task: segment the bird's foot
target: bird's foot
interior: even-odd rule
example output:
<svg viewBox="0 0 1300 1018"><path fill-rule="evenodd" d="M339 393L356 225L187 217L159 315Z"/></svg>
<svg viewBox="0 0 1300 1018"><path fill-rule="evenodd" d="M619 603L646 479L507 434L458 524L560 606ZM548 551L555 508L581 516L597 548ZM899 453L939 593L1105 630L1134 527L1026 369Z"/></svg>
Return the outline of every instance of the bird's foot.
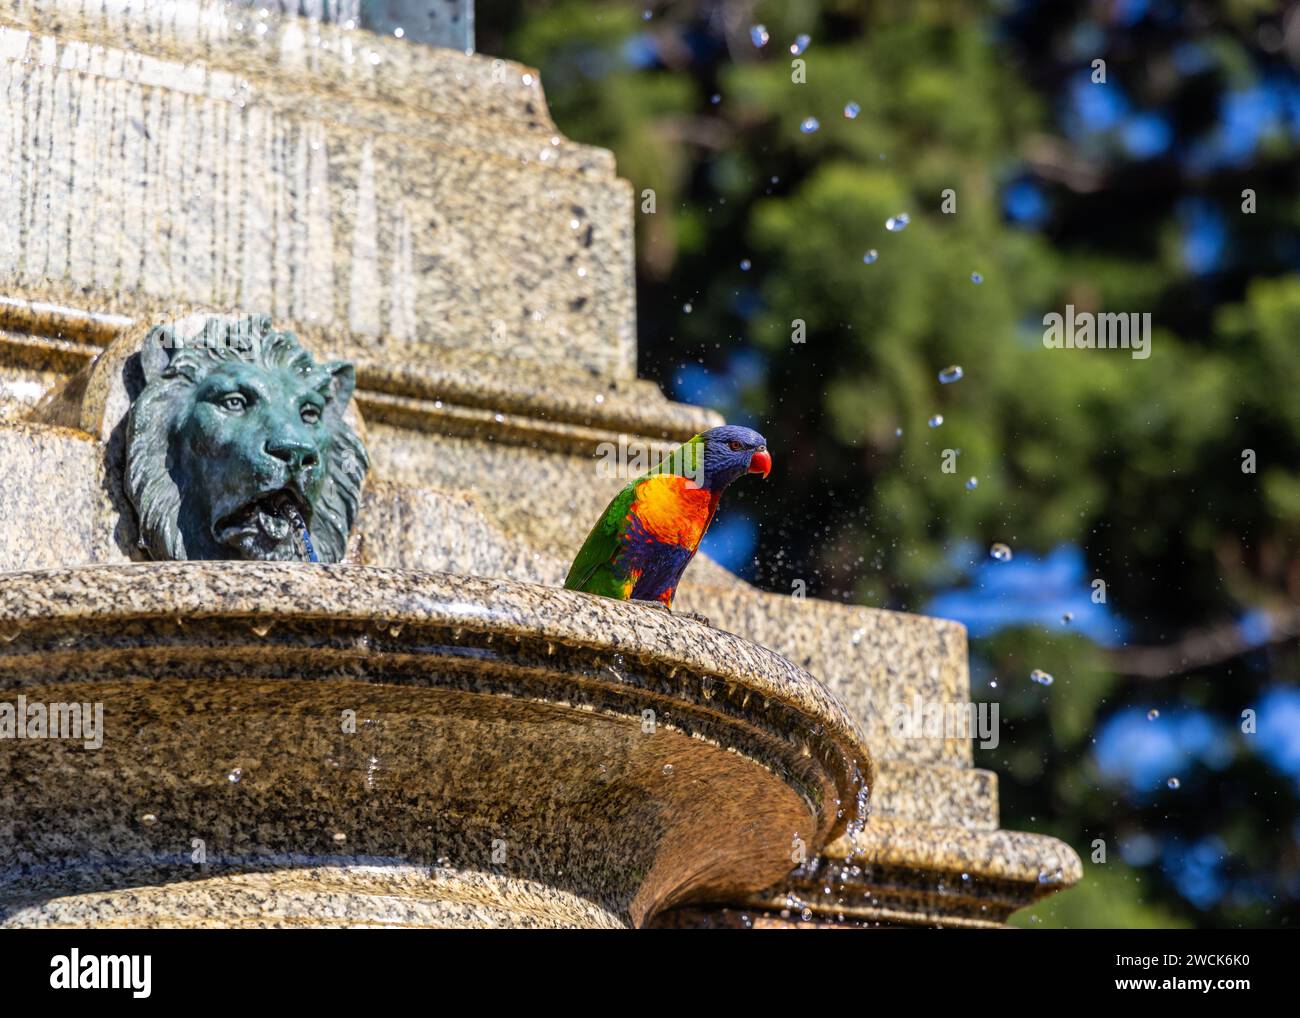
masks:
<svg viewBox="0 0 1300 1018"><path fill-rule="evenodd" d="M694 612L676 611L661 601L655 600L644 600L636 599L635 603L658 609L673 616L687 618L711 627L711 623L707 616Z"/></svg>

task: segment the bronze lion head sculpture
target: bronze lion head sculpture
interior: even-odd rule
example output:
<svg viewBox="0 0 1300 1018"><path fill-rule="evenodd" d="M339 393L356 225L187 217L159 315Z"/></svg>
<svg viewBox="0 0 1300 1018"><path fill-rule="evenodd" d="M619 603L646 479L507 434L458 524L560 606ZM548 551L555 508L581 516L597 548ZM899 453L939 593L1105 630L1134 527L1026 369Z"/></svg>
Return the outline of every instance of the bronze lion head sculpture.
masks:
<svg viewBox="0 0 1300 1018"><path fill-rule="evenodd" d="M145 383L127 418L125 488L138 516L140 545L155 559L233 559L337 562L343 558L368 464L365 448L343 415L356 385L353 365L343 361L318 364L292 333L274 330L268 316L209 317L198 335L181 336L176 326L157 326L149 333L139 356Z"/></svg>

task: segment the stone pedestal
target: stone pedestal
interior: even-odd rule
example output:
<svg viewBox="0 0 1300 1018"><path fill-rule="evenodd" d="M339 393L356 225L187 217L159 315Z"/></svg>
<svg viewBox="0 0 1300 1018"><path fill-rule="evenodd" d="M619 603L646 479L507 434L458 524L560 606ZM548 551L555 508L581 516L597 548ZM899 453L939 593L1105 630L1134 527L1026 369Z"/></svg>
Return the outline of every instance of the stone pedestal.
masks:
<svg viewBox="0 0 1300 1018"><path fill-rule="evenodd" d="M677 605L707 614L713 627L555 589L589 524L623 481L597 469L601 444L659 451L720 420L710 411L671 403L635 374L632 192L607 153L568 142L551 123L536 71L503 61L210 2L0 1L0 221L15 225L0 235L0 700L103 702L107 733L99 751L60 742L0 742L7 810L0 828L0 917L10 924L180 923L213 924L573 925L890 922L988 925L1080 876L1078 857L1054 840L999 830L995 776L973 768L968 741L899 738L888 723L893 703L969 701L964 630L950 622L760 593L701 557L687 572ZM337 566L143 562L121 480L123 419L131 397L127 366L149 326L198 310L267 312L317 353L357 363L356 422L372 460L347 561ZM850 825L861 794L872 810L861 831ZM350 708L360 728L339 728Z"/></svg>
<svg viewBox="0 0 1300 1018"><path fill-rule="evenodd" d="M817 845L852 824L844 808L870 780L869 761L851 716L812 677L770 651L698 623L635 606L503 580L358 566L309 567L277 563L184 562L90 567L9 576L0 587L0 687L33 703L103 704L102 746L48 737L2 744L6 863L0 874L0 922L12 925L639 925L667 907L690 901L732 900L760 891L785 875L796 836Z"/></svg>

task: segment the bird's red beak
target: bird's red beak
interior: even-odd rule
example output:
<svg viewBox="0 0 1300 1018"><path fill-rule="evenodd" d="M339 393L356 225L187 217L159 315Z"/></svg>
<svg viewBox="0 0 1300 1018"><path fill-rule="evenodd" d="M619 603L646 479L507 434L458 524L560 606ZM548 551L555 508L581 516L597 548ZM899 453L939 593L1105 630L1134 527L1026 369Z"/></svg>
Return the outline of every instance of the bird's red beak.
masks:
<svg viewBox="0 0 1300 1018"><path fill-rule="evenodd" d="M770 453L765 449L760 449L753 454L748 470L751 473L759 473L766 479L771 471L772 463Z"/></svg>

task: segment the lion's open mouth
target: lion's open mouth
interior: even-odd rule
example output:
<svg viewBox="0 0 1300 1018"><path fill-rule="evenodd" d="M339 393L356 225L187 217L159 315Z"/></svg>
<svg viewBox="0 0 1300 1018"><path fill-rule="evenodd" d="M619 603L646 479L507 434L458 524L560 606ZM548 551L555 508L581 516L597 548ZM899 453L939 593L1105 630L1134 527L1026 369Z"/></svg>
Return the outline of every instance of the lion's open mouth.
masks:
<svg viewBox="0 0 1300 1018"><path fill-rule="evenodd" d="M283 488L272 492L260 495L218 520L213 529L214 537L223 544L240 551L248 557L299 557L301 531L307 528L310 518L310 506L302 495L292 488Z"/></svg>

